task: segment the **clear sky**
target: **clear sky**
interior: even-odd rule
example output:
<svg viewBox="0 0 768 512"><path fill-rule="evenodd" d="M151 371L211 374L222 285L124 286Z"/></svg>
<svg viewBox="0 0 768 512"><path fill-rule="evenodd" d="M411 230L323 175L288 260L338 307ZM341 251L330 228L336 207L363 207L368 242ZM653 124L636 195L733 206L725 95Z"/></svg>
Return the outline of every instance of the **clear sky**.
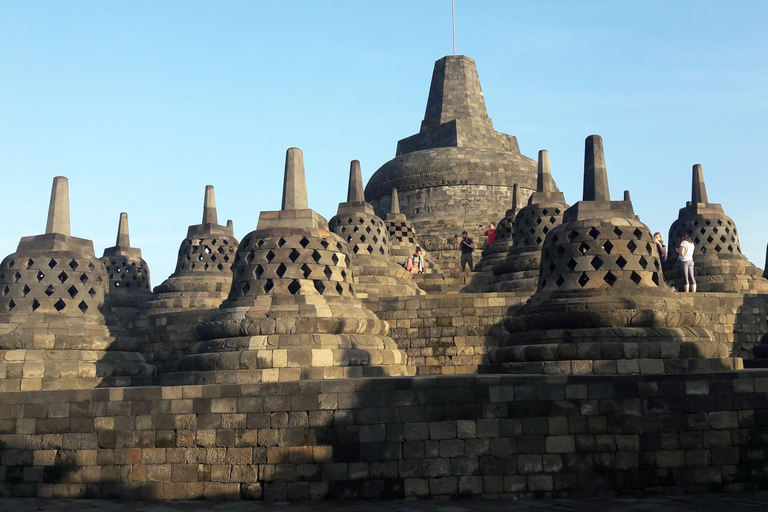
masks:
<svg viewBox="0 0 768 512"><path fill-rule="evenodd" d="M52 177L62 175L69 177L73 236L94 240L97 257L115 242L119 213L129 213L132 246L141 248L157 286L174 270L177 251L189 224L200 224L205 184L214 184L220 223L232 218L238 239L256 227L260 210L279 210L285 150L294 145L304 151L310 206L329 219L346 195L350 159L360 159L365 180L394 155L397 141L417 132L424 113L434 61L452 52L451 0L365 1L30 1L0 0L0 254L0 258L15 251L20 237L44 233ZM517 136L522 153L535 159L539 149L549 150L553 176L571 204L581 199L584 140L590 133L603 136L612 197L617 200L629 189L637 215L654 231L666 233L691 194L691 165L702 163L710 201L721 204L738 227L743 252L762 269L768 240L768 120L768 1L648 0L511 1L456 0L456 51L476 60L489 114L496 130Z"/></svg>

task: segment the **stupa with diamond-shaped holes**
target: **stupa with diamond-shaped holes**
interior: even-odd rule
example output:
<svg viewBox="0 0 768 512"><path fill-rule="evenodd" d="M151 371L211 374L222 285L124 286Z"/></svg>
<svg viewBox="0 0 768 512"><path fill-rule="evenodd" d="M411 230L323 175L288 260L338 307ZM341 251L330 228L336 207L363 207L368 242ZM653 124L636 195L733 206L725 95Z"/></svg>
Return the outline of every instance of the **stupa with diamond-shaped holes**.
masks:
<svg viewBox="0 0 768 512"><path fill-rule="evenodd" d="M388 235L388 229L383 220L375 214L372 206L365 201L359 160L352 160L350 167L347 201L339 204L337 214L329 220L330 229L346 241L351 252L351 263L354 268L356 278L355 283L356 292L360 294L365 293L368 298L409 296L423 294L414 281L411 274L399 263L395 262L390 254Z"/></svg>
<svg viewBox="0 0 768 512"><path fill-rule="evenodd" d="M666 279L680 290L684 290L684 280L679 269L679 256L674 249L679 246L682 235L688 235L695 245L694 260L694 270L698 292L721 292L768 293L768 280L762 276L760 270L742 254L736 227L732 219L725 215L721 204L709 203L701 165L695 164L692 173L692 197L685 207L680 209L678 218L670 227L668 241L669 246Z"/></svg>
<svg viewBox="0 0 768 512"><path fill-rule="evenodd" d="M112 308L121 308L138 309L146 302L152 298L149 268L143 257L139 248L131 247L127 213L123 212L120 215L116 245L105 249L103 255L100 259L105 266L109 280L108 285L107 300Z"/></svg>
<svg viewBox="0 0 768 512"><path fill-rule="evenodd" d="M551 175L548 153L545 149L539 152L537 191L532 194L526 207L522 208L515 218L513 243L512 248L501 263L493 268L494 276L486 287L486 291L500 292L505 291L528 291L533 292L537 289L542 247L548 233L562 222L564 212L569 207Z"/></svg>
<svg viewBox="0 0 768 512"><path fill-rule="evenodd" d="M364 307L355 294L353 269L350 264L351 254L346 240L329 231L327 221L308 207L302 152L295 147L287 151L282 207L281 211L261 212L257 229L243 238L233 263L233 280L229 296L208 320L196 328L197 343L178 362L176 379L184 383L276 381L306 379L323 379L415 374L414 370L406 366L407 357L387 334L390 326Z"/></svg>
<svg viewBox="0 0 768 512"><path fill-rule="evenodd" d="M397 189L393 188L391 195L391 202L390 211L387 215L385 222L388 230L390 254L396 262L404 263L408 257L412 255L417 247L421 249L424 260L424 273L430 273L439 272L440 270L424 247L419 242L413 225L399 209L399 201Z"/></svg>
<svg viewBox="0 0 768 512"><path fill-rule="evenodd" d="M217 308L227 296L232 280L231 266L238 246L231 223L219 226L213 186L207 185L205 191L203 218L201 224L189 226L186 238L182 241L178 254L175 272L160 285L154 288L155 297L149 304L149 310L173 310Z"/></svg>
<svg viewBox="0 0 768 512"><path fill-rule="evenodd" d="M510 309L504 324L511 334L500 346L489 350L490 370L519 373L580 374L687 373L739 369L742 365L741 358L730 358L727 345L714 340L710 332L703 327L707 316L693 308L666 286L661 275L661 264L650 231L637 217L626 192L624 201L610 201L601 137L593 135L587 138L584 177L584 199L565 211L562 223L547 234L542 251L538 289L527 303Z"/></svg>
<svg viewBox="0 0 768 512"><path fill-rule="evenodd" d="M156 369L146 363L138 350L138 342L116 324L104 302L109 282L104 265L95 255L92 241L70 236L68 181L64 176L54 178L45 234L21 238L17 251L0 262L0 378L0 391L90 388L98 386L128 385L131 377L151 376Z"/></svg>

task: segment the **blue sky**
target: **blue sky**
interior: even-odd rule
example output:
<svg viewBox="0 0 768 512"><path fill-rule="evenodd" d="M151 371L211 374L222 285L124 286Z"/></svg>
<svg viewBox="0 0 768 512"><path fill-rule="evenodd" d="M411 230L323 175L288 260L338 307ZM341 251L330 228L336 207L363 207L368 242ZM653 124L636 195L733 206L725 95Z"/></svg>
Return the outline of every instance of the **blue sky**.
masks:
<svg viewBox="0 0 768 512"><path fill-rule="evenodd" d="M93 240L97 255L114 244L120 211L129 213L132 245L141 248L151 270L153 285L160 284L174 269L177 250L189 225L201 222L204 185L214 184L220 223L232 218L238 239L256 227L260 210L279 210L285 150L294 145L304 151L310 206L329 219L346 195L349 161L360 159L365 180L395 154L397 140L416 133L423 117L434 61L452 52L450 0L370 1L30 1L0 0L0 216L0 258L14 251L20 237L44 233L52 177L64 174L70 181L72 235ZM612 197L619 200L628 188L637 214L651 229L665 234L690 196L692 164L702 163L711 202L721 203L738 228L743 252L762 269L768 235L766 167L768 149L768 1L510 1L456 0L457 53L475 58L488 109L496 130L517 136L522 153L535 159L539 149L549 149L553 175L571 205L581 198L584 140L590 133L603 136Z"/></svg>

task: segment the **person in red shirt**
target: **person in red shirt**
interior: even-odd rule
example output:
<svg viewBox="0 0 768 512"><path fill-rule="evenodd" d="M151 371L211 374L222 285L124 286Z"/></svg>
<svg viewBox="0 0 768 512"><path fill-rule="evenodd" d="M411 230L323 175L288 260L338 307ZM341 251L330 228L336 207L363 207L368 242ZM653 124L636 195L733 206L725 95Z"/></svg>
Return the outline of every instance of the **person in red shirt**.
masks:
<svg viewBox="0 0 768 512"><path fill-rule="evenodd" d="M496 224L492 221L489 225L489 229L484 232L483 234L487 237L486 246L487 247L491 246L494 243L496 235Z"/></svg>

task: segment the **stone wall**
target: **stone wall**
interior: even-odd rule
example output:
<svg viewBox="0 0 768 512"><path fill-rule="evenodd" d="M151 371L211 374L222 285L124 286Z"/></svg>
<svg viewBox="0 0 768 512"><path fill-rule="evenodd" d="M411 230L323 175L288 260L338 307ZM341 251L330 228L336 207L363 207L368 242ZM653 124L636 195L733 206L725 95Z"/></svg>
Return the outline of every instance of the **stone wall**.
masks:
<svg viewBox="0 0 768 512"><path fill-rule="evenodd" d="M222 385L5 393L0 396L0 489L5 496L144 499L250 499L287 500L364 498L383 499L464 497L493 498L694 493L768 488L768 370L699 376L458 376L291 382L268 384Z"/></svg>

